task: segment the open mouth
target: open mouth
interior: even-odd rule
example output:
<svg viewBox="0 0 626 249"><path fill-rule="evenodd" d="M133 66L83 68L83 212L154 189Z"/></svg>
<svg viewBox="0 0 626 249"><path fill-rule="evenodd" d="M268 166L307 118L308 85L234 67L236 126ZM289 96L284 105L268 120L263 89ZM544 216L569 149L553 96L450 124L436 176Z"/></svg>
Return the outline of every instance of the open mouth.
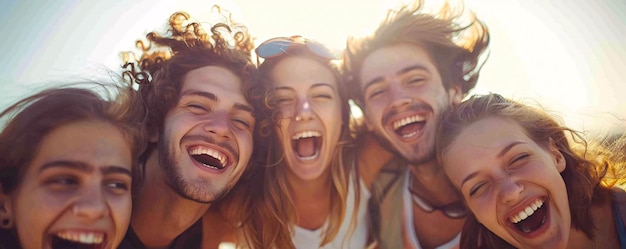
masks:
<svg viewBox="0 0 626 249"><path fill-rule="evenodd" d="M547 204L544 205L544 199L537 199L523 210L509 218L509 221L512 222L514 227L523 234L527 234L537 230L546 222L547 218Z"/></svg>
<svg viewBox="0 0 626 249"><path fill-rule="evenodd" d="M197 146L191 149L189 153L193 159L199 162L206 167L219 170L224 169L227 165L228 160L226 155L216 150L210 148Z"/></svg>
<svg viewBox="0 0 626 249"><path fill-rule="evenodd" d="M392 125L393 130L400 136L404 138L409 138L415 136L425 125L425 116L415 115L413 116L409 116L393 122Z"/></svg>
<svg viewBox="0 0 626 249"><path fill-rule="evenodd" d="M55 249L104 249L106 237L104 233L96 232L66 232L61 232L51 235L50 242L50 248Z"/></svg>
<svg viewBox="0 0 626 249"><path fill-rule="evenodd" d="M299 160L312 160L318 157L320 149L322 142L322 137L320 131L303 131L299 132L292 136L292 148L295 154Z"/></svg>

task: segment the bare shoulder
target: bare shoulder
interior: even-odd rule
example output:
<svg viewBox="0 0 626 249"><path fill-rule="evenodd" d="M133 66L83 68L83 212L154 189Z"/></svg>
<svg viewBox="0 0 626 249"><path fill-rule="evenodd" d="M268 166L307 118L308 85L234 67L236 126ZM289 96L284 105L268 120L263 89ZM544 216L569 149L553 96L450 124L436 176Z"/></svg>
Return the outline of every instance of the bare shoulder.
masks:
<svg viewBox="0 0 626 249"><path fill-rule="evenodd" d="M393 153L384 148L372 134L362 134L356 146L356 163L362 180L367 187L370 188L372 183L382 168L394 155Z"/></svg>

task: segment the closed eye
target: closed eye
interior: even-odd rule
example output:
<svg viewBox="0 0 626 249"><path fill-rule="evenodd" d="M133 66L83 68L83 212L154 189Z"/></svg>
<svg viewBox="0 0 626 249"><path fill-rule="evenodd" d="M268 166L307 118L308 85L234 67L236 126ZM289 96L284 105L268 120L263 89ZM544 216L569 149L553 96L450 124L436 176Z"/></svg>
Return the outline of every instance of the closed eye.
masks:
<svg viewBox="0 0 626 249"><path fill-rule="evenodd" d="M369 94L369 99L372 99L381 95L386 91L383 89L378 89L373 91Z"/></svg>
<svg viewBox="0 0 626 249"><path fill-rule="evenodd" d="M329 99L333 99L333 97L329 94L319 94L312 97L314 98Z"/></svg>
<svg viewBox="0 0 626 249"><path fill-rule="evenodd" d="M192 109L194 111L210 111L210 108L208 108L203 105L191 103L191 104L186 105L186 107Z"/></svg>
<svg viewBox="0 0 626 249"><path fill-rule="evenodd" d="M470 197L475 195L478 191L482 189L486 183L487 182L479 182L479 183L475 185L475 186L470 189L469 195Z"/></svg>
<svg viewBox="0 0 626 249"><path fill-rule="evenodd" d="M515 156L511 161L509 165L511 166L515 166L519 163L526 159L531 155L527 153L523 153Z"/></svg>
<svg viewBox="0 0 626 249"><path fill-rule="evenodd" d="M242 129L249 129L251 126L249 122L245 120L241 119L232 119L232 121L235 125L237 128Z"/></svg>

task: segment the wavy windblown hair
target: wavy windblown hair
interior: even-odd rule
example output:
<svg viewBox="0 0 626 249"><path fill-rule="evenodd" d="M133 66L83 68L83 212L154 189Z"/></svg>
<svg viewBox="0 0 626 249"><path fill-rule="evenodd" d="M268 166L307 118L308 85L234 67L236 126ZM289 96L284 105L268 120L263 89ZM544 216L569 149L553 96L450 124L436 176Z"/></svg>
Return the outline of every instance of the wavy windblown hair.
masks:
<svg viewBox="0 0 626 249"><path fill-rule="evenodd" d="M253 188L250 192L252 212L248 216L248 222L244 221L243 228L249 244L253 245L253 248L295 248L292 237L297 219L294 200L286 179L287 166L284 160L284 154L276 127L279 126L280 112L276 105L273 92L271 75L272 71L281 60L290 56L299 56L314 60L323 65L332 72L337 82L338 97L341 101L342 129L340 137L330 163L331 187L331 207L327 225L324 232L321 246L331 242L337 235L347 212L352 213L351 231L355 230L357 210L346 210L349 179L351 175L354 160L352 150L353 146L349 130L349 122L350 112L345 85L337 68L328 60L312 54L304 45L290 48L289 53L271 59L267 59L260 65L259 70L261 83L266 89L263 119L257 121L260 133L259 140L264 141L262 156L266 156L260 163L264 167L257 167L258 172L257 183L249 185ZM357 179L354 183L356 196L355 201L359 202L358 187L360 183Z"/></svg>
<svg viewBox="0 0 626 249"><path fill-rule="evenodd" d="M506 99L498 94L490 94L482 96L473 96L461 104L443 113L437 133L436 147L438 160L442 164L442 156L447 148L465 127L479 120L489 117L501 117L518 123L532 140L547 149L551 140L557 148L563 155L566 163L566 168L561 174L566 186L572 219L572 227L583 232L592 240L594 233L593 221L590 212L590 207L595 204L603 203L611 198L611 188L616 184L623 183L625 179L624 162L612 162L608 160L613 151L608 148L599 146L589 143L577 132L561 125L547 113L538 109ZM475 217L470 214L467 219L461 236L461 248L514 248L509 244L498 237L477 221Z"/></svg>
<svg viewBox="0 0 626 249"><path fill-rule="evenodd" d="M3 192L9 194L19 186L28 167L38 150L40 143L46 135L56 128L71 123L84 120L94 120L109 123L121 131L131 149L133 186L139 181L138 174L138 156L145 147L145 138L143 126L144 111L141 105L132 102L138 99L134 90L120 87L110 88L106 85L93 83L106 93L110 90L116 90L116 95L112 98L105 98L99 93L86 88L70 87L60 87L45 90L23 99L9 107L0 113L0 118L6 119L6 124L0 134L0 181ZM82 83L80 87L86 87Z"/></svg>
<svg viewBox="0 0 626 249"><path fill-rule="evenodd" d="M422 13L423 4L422 0L417 0L413 6L404 6L396 10L389 10L386 18L372 35L362 38L349 37L343 60L343 69L349 89L354 89L351 94L356 103L363 108L364 94L361 89L359 77L364 60L374 51L381 48L401 44L412 44L425 48L441 76L444 87L448 89L453 86L460 86L464 95L475 86L478 79L480 68L484 62L480 57L488 48L490 36L486 25L475 17L472 12L466 13L463 6L454 9L447 3L436 13Z"/></svg>
<svg viewBox="0 0 626 249"><path fill-rule="evenodd" d="M168 25L170 29L166 35L161 35L156 32L147 33L148 46L144 41L139 40L136 44L142 51L140 58L135 58L134 53L122 53L124 64L123 78L136 83L148 109L147 127L150 134L155 134L163 130L165 114L177 103L184 78L190 71L207 66L219 66L227 69L242 79L242 92L247 101L253 106L257 106L262 103L262 90L258 89L255 78L256 68L251 59L251 51L254 45L246 27L231 20L231 16L223 11L219 6L214 6L213 10L225 20L212 26L208 34L199 22L190 22L191 16L184 12L176 12L170 16Z"/></svg>

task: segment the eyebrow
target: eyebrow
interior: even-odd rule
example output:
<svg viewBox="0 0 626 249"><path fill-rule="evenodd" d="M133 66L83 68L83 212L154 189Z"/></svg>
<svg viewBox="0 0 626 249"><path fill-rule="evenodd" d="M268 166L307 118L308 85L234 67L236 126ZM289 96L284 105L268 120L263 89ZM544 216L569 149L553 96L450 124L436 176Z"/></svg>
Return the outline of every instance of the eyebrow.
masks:
<svg viewBox="0 0 626 249"><path fill-rule="evenodd" d="M56 160L58 161L53 161L45 163L39 170L39 173L49 169L58 168L67 168L76 170L81 171L85 173L90 173L94 171L94 167L82 162L63 160ZM131 171L123 167L111 165L112 166L105 166L99 169L104 175L110 174L124 174L132 177Z"/></svg>
<svg viewBox="0 0 626 249"><path fill-rule="evenodd" d="M396 75L401 75L409 72L415 70L421 70L430 71L429 69L424 66L417 64L415 65L413 65L403 68L396 73ZM378 83L384 80L384 77L380 76L382 77L377 77L369 81L364 85L363 90L364 91L373 84Z"/></svg>
<svg viewBox="0 0 626 249"><path fill-rule="evenodd" d="M519 141L515 141L506 146L497 154L497 158L501 158L503 156L515 146L521 144L523 144L523 142ZM474 172L470 174L463 179L460 185L462 187L465 183L478 175L478 172Z"/></svg>
<svg viewBox="0 0 626 249"><path fill-rule="evenodd" d="M315 83L309 88L314 88L326 86L332 88L330 89L335 89L334 86L329 83ZM295 90L291 87L287 86L278 86L273 89L275 90L288 90L293 91Z"/></svg>
<svg viewBox="0 0 626 249"><path fill-rule="evenodd" d="M215 102L219 102L219 98L214 94L213 93L194 90L187 90L181 94L181 97L188 96L198 96L209 99L210 100ZM253 116L254 116L254 110L251 106L241 103L235 103L233 108L240 110L248 112Z"/></svg>
<svg viewBox="0 0 626 249"><path fill-rule="evenodd" d="M212 93L208 92L199 91L195 90L187 90L181 94L181 98L185 96L198 96L203 97L216 102L219 101L216 95Z"/></svg>

